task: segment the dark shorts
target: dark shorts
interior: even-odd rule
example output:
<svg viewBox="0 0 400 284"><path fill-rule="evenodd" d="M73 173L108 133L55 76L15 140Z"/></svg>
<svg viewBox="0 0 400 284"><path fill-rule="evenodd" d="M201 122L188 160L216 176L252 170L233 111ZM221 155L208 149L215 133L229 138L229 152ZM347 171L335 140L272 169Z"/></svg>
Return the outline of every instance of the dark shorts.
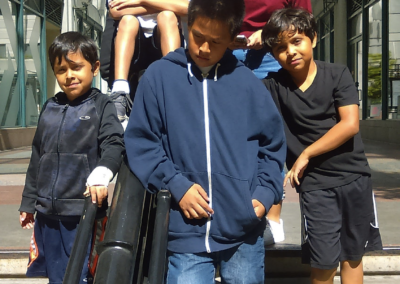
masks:
<svg viewBox="0 0 400 284"><path fill-rule="evenodd" d="M338 267L340 261L356 261L361 260L365 252L369 251L382 249L382 245L379 230L375 202L372 190L371 178L367 176L362 176L349 184L326 190L318 190L300 193L300 202L302 217L302 243L303 263L309 263L312 267L322 269L333 269Z"/></svg>
<svg viewBox="0 0 400 284"><path fill-rule="evenodd" d="M62 284L65 272L77 230L80 218L78 217L69 221L63 221L49 218L42 214L38 213L36 217L33 234L31 240L29 261L26 276L31 277L49 277L49 284ZM83 284L92 283L93 280L88 269L88 261L90 250L90 246L89 244L86 257L82 271L79 284Z"/></svg>
<svg viewBox="0 0 400 284"><path fill-rule="evenodd" d="M157 36L157 27L154 27L153 36L147 38L144 33L141 27L139 27L139 31L135 41L135 51L130 66L128 80L131 85L131 90L136 90L137 78L139 71L145 69L153 62L161 58L162 57L161 50L154 40ZM115 65L114 67L115 50L114 41L118 31L118 26L119 22L107 15L106 23L104 31L102 35L100 55L100 73L102 78L107 82L111 90L114 79L114 75Z"/></svg>

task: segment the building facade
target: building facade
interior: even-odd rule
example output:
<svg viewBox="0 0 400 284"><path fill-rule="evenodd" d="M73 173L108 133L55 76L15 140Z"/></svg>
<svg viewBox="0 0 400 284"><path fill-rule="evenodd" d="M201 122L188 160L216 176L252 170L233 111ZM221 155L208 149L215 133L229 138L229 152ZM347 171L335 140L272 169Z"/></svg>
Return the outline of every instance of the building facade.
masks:
<svg viewBox="0 0 400 284"><path fill-rule="evenodd" d="M105 0L26 0L22 1L12 0L0 0L0 150L30 145L36 128L40 111L42 106L46 100L60 90L57 84L47 57L47 49L56 36L62 32L71 31L79 31L94 39L100 47L101 38L106 12ZM94 86L104 91L106 86L98 76L94 81Z"/></svg>
<svg viewBox="0 0 400 284"><path fill-rule="evenodd" d="M318 42L314 52L315 58L326 61L344 64L348 66L352 74L359 93L360 109L360 119L361 133L364 139L368 139L391 143L400 144L400 93L400 25L397 24L400 19L400 1L396 0L312 0L313 12L318 22Z"/></svg>

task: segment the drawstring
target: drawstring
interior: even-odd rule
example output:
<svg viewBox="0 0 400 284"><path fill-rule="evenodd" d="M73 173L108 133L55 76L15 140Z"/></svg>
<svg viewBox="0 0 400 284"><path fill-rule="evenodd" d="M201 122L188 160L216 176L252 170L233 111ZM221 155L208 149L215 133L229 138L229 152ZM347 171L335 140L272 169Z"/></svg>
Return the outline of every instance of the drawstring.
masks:
<svg viewBox="0 0 400 284"><path fill-rule="evenodd" d="M215 69L215 72L214 81L217 81L217 71L219 67L219 66L222 64L218 63Z"/></svg>
<svg viewBox="0 0 400 284"><path fill-rule="evenodd" d="M189 75L192 77L193 77L193 74L191 70L191 63L187 63L187 67Z"/></svg>

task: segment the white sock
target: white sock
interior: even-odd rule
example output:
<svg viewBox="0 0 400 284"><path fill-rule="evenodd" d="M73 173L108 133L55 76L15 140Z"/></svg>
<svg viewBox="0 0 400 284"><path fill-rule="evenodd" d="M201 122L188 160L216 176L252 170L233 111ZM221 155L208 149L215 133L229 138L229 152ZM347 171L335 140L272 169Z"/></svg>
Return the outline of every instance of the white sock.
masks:
<svg viewBox="0 0 400 284"><path fill-rule="evenodd" d="M114 81L113 86L111 92L124 92L128 94L130 93L130 89L129 84L127 80L119 79Z"/></svg>

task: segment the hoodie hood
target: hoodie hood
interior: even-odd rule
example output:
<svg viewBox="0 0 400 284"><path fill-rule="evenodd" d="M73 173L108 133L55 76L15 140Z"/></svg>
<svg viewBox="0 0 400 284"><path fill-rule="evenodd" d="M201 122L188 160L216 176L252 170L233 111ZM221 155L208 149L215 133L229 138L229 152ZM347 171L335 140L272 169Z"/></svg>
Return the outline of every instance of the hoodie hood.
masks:
<svg viewBox="0 0 400 284"><path fill-rule="evenodd" d="M198 78L202 78L201 70L197 66L190 56L187 50L180 48L174 51L176 52L170 52L160 60L165 60L169 61L178 65L184 66L188 71L189 78L195 76ZM234 72L235 68L242 67L246 66L234 56L231 50L228 49L218 63L217 62L209 72L209 76L213 76L215 81L217 81L219 77Z"/></svg>

